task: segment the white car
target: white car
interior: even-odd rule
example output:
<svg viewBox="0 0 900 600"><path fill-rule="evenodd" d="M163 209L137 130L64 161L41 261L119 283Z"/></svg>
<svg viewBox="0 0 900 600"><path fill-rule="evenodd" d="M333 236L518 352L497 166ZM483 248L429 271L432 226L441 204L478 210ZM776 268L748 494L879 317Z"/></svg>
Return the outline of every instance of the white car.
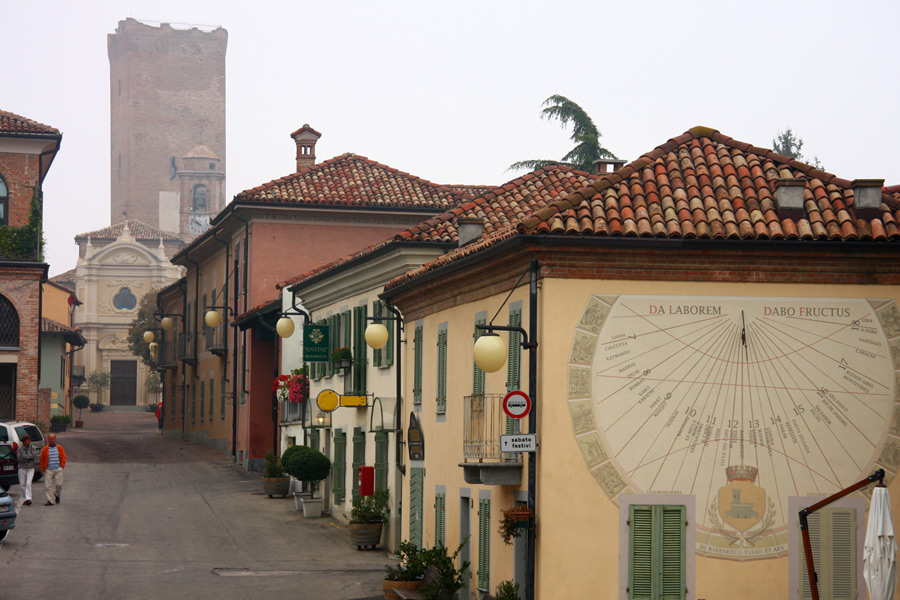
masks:
<svg viewBox="0 0 900 600"><path fill-rule="evenodd" d="M40 449L46 444L45 439L39 428L35 424L24 421L15 421L11 422L0 422L0 442L11 442L14 453L21 444L21 438L28 434L31 438L31 443ZM33 481L40 481L42 475L39 469L36 469L34 476Z"/></svg>
<svg viewBox="0 0 900 600"><path fill-rule="evenodd" d="M0 541L5 539L9 530L15 527L17 514L15 508L15 504L12 497L0 488Z"/></svg>

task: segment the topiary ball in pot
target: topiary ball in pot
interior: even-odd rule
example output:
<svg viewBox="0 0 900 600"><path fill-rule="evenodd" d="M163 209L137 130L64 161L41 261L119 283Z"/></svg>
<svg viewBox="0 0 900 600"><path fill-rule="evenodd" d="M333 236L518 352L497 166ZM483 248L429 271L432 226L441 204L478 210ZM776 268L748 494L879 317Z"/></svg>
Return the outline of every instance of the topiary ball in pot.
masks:
<svg viewBox="0 0 900 600"><path fill-rule="evenodd" d="M326 478L330 472L331 462L324 454L314 449L303 446L294 446L297 450L290 453L286 451L282 458L282 464L285 471L298 480L309 482L314 490L317 482Z"/></svg>

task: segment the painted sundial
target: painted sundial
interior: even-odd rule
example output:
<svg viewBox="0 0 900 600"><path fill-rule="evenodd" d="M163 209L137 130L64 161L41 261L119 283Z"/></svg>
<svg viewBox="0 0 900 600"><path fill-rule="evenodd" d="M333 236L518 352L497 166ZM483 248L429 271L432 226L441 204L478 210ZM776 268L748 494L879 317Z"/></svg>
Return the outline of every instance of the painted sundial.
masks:
<svg viewBox="0 0 900 600"><path fill-rule="evenodd" d="M590 297L574 335L569 364L569 404L576 440L595 479L614 502L622 494L694 494L697 508L697 552L740 560L778 556L787 552L789 496L826 496L864 478L881 465L892 475L900 469L900 413L897 406L900 383L900 312L895 301L856 299L640 296Z"/></svg>

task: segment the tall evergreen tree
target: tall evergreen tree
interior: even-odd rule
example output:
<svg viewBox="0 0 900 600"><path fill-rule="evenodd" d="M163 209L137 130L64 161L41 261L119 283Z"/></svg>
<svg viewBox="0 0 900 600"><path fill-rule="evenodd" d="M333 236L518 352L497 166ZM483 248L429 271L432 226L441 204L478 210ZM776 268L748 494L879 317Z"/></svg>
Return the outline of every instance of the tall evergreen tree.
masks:
<svg viewBox="0 0 900 600"><path fill-rule="evenodd" d="M541 119L555 120L559 121L562 128L572 125L572 132L570 139L575 143L575 147L559 160L537 159L520 161L512 164L507 170L533 170L547 165L564 164L586 172L592 172L594 160L605 158L616 159L614 154L601 146L599 140L601 134L588 114L576 103L561 95L553 95L544 101Z"/></svg>
<svg viewBox="0 0 900 600"><path fill-rule="evenodd" d="M772 142L774 150L780 154L811 165L819 169L825 169L816 155L811 159L805 158L801 152L804 142L802 138L799 134L795 134L789 126L783 131L778 131Z"/></svg>

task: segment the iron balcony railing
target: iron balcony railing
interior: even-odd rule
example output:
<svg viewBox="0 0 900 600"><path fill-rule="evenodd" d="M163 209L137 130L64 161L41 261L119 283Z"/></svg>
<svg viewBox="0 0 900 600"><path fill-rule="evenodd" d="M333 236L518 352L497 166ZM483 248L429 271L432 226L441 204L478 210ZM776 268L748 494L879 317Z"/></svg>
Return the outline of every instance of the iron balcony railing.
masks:
<svg viewBox="0 0 900 600"><path fill-rule="evenodd" d="M83 385L86 381L85 372L85 365L73 365L71 368L71 384L76 387Z"/></svg>
<svg viewBox="0 0 900 600"><path fill-rule="evenodd" d="M177 360L191 361L196 360L194 344L194 335L190 332L186 332L179 335L177 339Z"/></svg>
<svg viewBox="0 0 900 600"><path fill-rule="evenodd" d="M167 336L160 343L158 353L158 364L160 368L173 368L177 366L176 351L176 344L177 336Z"/></svg>
<svg viewBox="0 0 900 600"><path fill-rule="evenodd" d="M478 394L464 397L464 446L463 451L465 460L473 459L479 461L521 461L521 454L513 455L505 454L500 451L500 436L508 432L508 419L501 406L503 395L497 394Z"/></svg>
<svg viewBox="0 0 900 600"><path fill-rule="evenodd" d="M226 349L226 328L223 326L214 328L208 327L205 328L205 349L215 354L223 354Z"/></svg>

